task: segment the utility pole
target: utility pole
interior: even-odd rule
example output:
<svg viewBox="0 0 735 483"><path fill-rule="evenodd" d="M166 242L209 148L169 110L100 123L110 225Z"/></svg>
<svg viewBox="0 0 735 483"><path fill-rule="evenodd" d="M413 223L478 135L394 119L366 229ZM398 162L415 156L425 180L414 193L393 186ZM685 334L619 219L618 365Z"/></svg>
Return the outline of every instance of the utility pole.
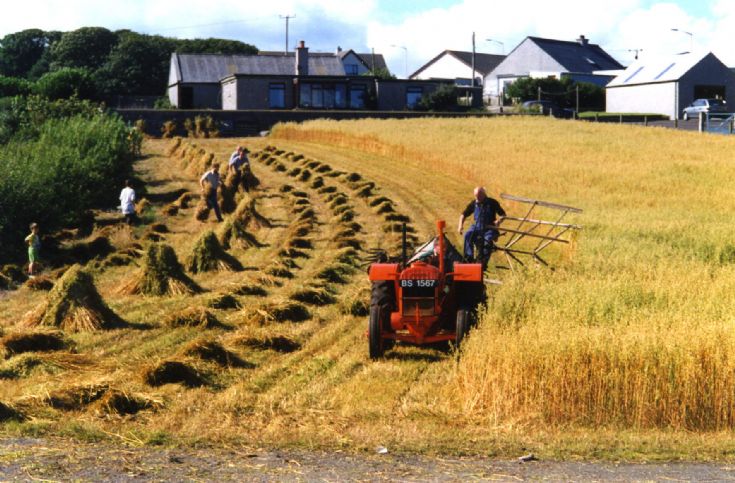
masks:
<svg viewBox="0 0 735 483"><path fill-rule="evenodd" d="M538 86L537 91L537 100L540 101L541 101L541 88L542 87Z"/></svg>
<svg viewBox="0 0 735 483"><path fill-rule="evenodd" d="M285 46L284 55L287 55L289 50L289 21L291 18L295 18L295 16L293 15L279 15L280 19L285 19Z"/></svg>
<svg viewBox="0 0 735 483"><path fill-rule="evenodd" d="M628 52L635 52L635 60L638 60L639 54L639 52L641 52L645 49L640 48L636 48L634 49L627 49Z"/></svg>
<svg viewBox="0 0 735 483"><path fill-rule="evenodd" d="M475 88L475 84L476 58L475 37L475 32L473 32L472 35L472 62L471 60L472 68L472 79L471 86Z"/></svg>
<svg viewBox="0 0 735 483"><path fill-rule="evenodd" d="M579 86L578 83L575 87L576 93L576 113L578 116L579 112Z"/></svg>

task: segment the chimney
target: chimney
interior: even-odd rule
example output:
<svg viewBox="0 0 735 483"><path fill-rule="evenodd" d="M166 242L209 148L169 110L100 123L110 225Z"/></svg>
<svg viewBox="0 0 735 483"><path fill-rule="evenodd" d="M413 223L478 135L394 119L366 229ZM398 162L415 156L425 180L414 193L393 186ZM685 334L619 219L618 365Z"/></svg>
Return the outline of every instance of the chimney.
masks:
<svg viewBox="0 0 735 483"><path fill-rule="evenodd" d="M589 38L588 40L584 35L580 35L580 36L577 40L578 43L582 46L587 46L589 42Z"/></svg>
<svg viewBox="0 0 735 483"><path fill-rule="evenodd" d="M336 52L336 56L337 55L341 54L342 50L341 46L337 46Z"/></svg>
<svg viewBox="0 0 735 483"><path fill-rule="evenodd" d="M299 43L295 53L295 65L296 75L303 76L309 75L308 62L309 55L308 54L308 48L304 46L306 45L302 39Z"/></svg>

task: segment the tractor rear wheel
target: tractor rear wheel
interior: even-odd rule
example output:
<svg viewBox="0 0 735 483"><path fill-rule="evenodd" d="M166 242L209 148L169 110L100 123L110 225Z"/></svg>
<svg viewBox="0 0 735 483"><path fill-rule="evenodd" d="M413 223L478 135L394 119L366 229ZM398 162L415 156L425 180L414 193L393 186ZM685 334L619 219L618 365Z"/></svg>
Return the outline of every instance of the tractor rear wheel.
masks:
<svg viewBox="0 0 735 483"><path fill-rule="evenodd" d="M470 310L466 309L460 309L457 311L456 322L456 337L455 344L458 349L467 334L471 326L472 320L472 315Z"/></svg>
<svg viewBox="0 0 735 483"><path fill-rule="evenodd" d="M381 309L379 306L373 305L370 310L368 333L369 343L369 355L371 359L377 359L382 357L385 349L381 333L382 331Z"/></svg>

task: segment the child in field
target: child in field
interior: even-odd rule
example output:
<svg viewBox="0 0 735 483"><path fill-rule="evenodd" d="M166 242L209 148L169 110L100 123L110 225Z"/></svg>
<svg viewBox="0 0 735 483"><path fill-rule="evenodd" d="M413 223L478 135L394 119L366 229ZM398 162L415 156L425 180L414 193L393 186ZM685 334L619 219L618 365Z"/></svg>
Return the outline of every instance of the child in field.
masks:
<svg viewBox="0 0 735 483"><path fill-rule="evenodd" d="M25 241L28 246L29 268L28 266L29 278L35 278L36 269L36 265L40 258L40 252L41 242L39 234L38 235L39 229L38 224L34 222L30 224L31 233L25 238Z"/></svg>

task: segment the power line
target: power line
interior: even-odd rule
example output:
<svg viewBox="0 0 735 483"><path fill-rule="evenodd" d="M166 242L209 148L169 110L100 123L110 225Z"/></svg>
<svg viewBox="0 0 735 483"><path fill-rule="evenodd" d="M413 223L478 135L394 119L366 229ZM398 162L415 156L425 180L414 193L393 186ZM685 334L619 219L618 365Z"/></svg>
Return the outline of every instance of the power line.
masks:
<svg viewBox="0 0 735 483"><path fill-rule="evenodd" d="M156 28L155 31L161 31L182 30L195 28L216 26L223 25L241 23L249 23L258 22L273 17L261 17L257 18L253 18L227 21L204 24L163 28Z"/></svg>

